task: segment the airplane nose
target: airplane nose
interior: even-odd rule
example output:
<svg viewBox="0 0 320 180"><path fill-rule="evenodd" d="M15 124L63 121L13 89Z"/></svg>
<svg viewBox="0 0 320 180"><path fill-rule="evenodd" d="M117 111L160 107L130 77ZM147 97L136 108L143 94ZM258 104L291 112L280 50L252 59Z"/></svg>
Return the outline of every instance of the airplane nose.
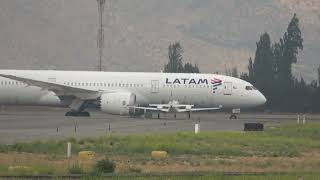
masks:
<svg viewBox="0 0 320 180"><path fill-rule="evenodd" d="M265 104L267 100L265 96L260 92L259 93L259 103L260 105L264 105Z"/></svg>

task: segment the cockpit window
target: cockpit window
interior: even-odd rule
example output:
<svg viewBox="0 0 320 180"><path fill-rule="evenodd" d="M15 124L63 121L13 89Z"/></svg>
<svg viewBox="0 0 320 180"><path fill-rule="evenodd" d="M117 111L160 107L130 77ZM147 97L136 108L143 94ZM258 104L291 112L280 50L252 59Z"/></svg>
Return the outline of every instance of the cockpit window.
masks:
<svg viewBox="0 0 320 180"><path fill-rule="evenodd" d="M253 86L246 86L245 89L248 90L256 90L258 89Z"/></svg>

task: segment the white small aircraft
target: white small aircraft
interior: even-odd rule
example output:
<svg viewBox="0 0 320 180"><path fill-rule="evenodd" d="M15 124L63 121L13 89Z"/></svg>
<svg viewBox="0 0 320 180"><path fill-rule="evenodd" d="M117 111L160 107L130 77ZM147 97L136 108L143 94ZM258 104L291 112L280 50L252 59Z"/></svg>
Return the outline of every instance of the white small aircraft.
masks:
<svg viewBox="0 0 320 180"><path fill-rule="evenodd" d="M190 113L196 111L206 111L215 110L223 108L243 108L254 107L262 105L266 102L266 98L254 87L249 83L240 79L222 75L212 74L194 74L172 73L119 72L74 71L31 70L0 70L0 105L24 105L47 106L63 106L71 109L65 116L89 116L90 114L84 110L92 104L98 106L103 112L112 114L123 115L129 115L137 110L164 112L188 112L190 118Z"/></svg>

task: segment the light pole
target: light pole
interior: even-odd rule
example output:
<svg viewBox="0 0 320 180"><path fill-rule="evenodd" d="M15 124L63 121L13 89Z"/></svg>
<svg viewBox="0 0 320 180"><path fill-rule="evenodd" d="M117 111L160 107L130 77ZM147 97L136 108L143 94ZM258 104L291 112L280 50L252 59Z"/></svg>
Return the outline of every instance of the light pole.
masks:
<svg viewBox="0 0 320 180"><path fill-rule="evenodd" d="M105 0L97 0L98 5L99 21L99 25L97 41L97 46L99 50L99 71L100 71L104 70L102 68L103 47L104 49L104 37L103 20L103 14L104 10Z"/></svg>

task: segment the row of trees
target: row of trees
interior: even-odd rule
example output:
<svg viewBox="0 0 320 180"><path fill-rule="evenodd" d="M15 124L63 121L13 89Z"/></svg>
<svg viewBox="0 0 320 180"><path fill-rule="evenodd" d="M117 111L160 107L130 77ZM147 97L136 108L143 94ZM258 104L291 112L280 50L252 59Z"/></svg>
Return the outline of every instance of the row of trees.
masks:
<svg viewBox="0 0 320 180"><path fill-rule="evenodd" d="M199 69L197 65L198 64L193 65L190 63L183 64L183 58L182 53L183 55L183 49L179 42L175 42L175 43L169 45L168 52L169 62L164 67L164 72L175 73L200 73Z"/></svg>
<svg viewBox="0 0 320 180"><path fill-rule="evenodd" d="M311 111L320 111L320 66L318 70L318 81L313 81L309 84L306 83L302 77L298 79L292 75L292 65L298 61L298 55L299 51L303 50L303 40L301 31L299 25L299 20L295 13L282 38L280 38L279 42L271 43L270 36L268 33L264 33L260 38L256 45L257 46L254 60L249 59L248 69L248 73L242 73L241 78L250 82L256 86L268 99L266 106L271 109L279 111L292 111L296 112Z"/></svg>
<svg viewBox="0 0 320 180"><path fill-rule="evenodd" d="M272 43L270 36L267 32L261 35L259 40L256 44L256 50L254 60L250 56L248 67L248 73L242 73L240 77L256 86L267 98L267 108L277 111L283 111L300 112L309 111L320 112L320 65L318 69L318 80L313 81L310 83L306 83L302 77L298 78L294 77L292 73L292 67L298 60L298 54L303 48L303 39L299 24L299 20L296 14L294 14L283 36L278 42ZM164 67L164 72L177 73L200 73L198 66L189 63L183 64L183 49L179 42L174 43L169 45L168 52L169 62ZM236 67L225 71L227 75L238 77L238 72Z"/></svg>

